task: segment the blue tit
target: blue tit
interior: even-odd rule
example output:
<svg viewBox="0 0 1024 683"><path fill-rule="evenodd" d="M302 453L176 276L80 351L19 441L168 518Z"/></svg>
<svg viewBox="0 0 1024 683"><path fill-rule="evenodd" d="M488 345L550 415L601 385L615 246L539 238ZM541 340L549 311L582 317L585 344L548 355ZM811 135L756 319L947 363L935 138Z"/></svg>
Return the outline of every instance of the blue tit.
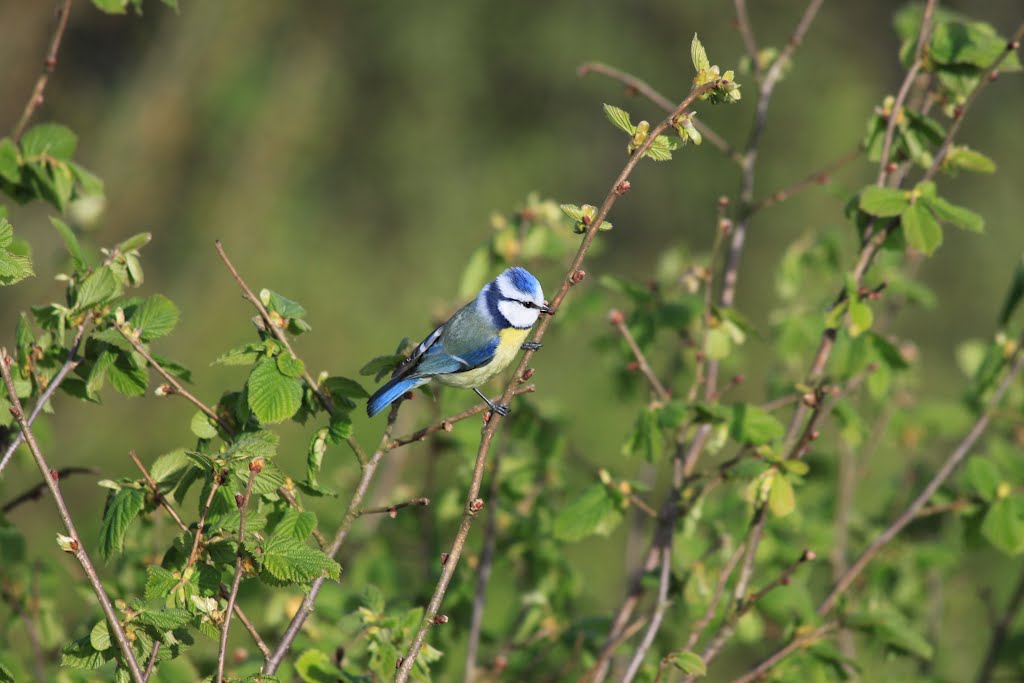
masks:
<svg viewBox="0 0 1024 683"><path fill-rule="evenodd" d="M446 322L433 331L394 372L391 379L371 396L367 404L367 413L371 418L408 392L435 379L446 385L473 389L497 414L506 415L511 411L507 405L491 402L477 388L495 376L507 367L521 348L536 350L540 344L524 343L529 331L542 313L552 313L544 301L541 285L533 275L520 266L508 269L482 288L474 300L460 309Z"/></svg>

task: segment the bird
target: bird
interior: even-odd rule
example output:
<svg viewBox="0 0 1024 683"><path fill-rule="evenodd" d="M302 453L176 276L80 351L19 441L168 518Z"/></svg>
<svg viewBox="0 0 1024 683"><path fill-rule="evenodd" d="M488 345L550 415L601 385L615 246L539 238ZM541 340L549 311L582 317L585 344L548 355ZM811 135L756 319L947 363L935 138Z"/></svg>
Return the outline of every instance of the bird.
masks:
<svg viewBox="0 0 1024 683"><path fill-rule="evenodd" d="M391 379L368 399L366 409L369 417L373 417L406 393L433 380L449 386L473 389L493 411L504 417L510 413L509 406L489 400L478 388L506 368L520 350L538 350L541 344L526 341L527 335L542 313L554 314L546 303L539 280L525 269L517 266L507 269L482 288L474 300L465 305L427 336L394 372Z"/></svg>

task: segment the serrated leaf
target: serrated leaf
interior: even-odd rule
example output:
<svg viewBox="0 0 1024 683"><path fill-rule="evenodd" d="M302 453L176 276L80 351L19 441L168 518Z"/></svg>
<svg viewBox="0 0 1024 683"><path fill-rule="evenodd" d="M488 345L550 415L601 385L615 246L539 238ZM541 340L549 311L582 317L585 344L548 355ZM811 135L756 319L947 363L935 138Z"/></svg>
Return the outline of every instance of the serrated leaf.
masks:
<svg viewBox="0 0 1024 683"><path fill-rule="evenodd" d="M19 184L21 175L18 160L18 149L10 137L5 137L0 140L0 177L15 185Z"/></svg>
<svg viewBox="0 0 1024 683"><path fill-rule="evenodd" d="M848 330L852 338L856 337L869 330L873 323L873 312L869 305L859 300L854 299L850 301L848 310L849 316L849 323Z"/></svg>
<svg viewBox="0 0 1024 683"><path fill-rule="evenodd" d="M872 186L864 187L860 194L859 209L865 213L879 217L892 217L900 215L910 204L905 191L893 188Z"/></svg>
<svg viewBox="0 0 1024 683"><path fill-rule="evenodd" d="M954 173L960 170L989 174L994 173L997 167L994 161L987 156L966 146L952 145L947 153L942 163L943 170Z"/></svg>
<svg viewBox="0 0 1024 683"><path fill-rule="evenodd" d="M732 438L741 443L748 443L754 445L763 445L782 438L785 432L783 424L772 414L753 404L741 403L730 406L729 431Z"/></svg>
<svg viewBox="0 0 1024 683"><path fill-rule="evenodd" d="M96 623L90 632L89 641L93 649L100 652L110 649L112 644L111 638L106 620L102 619Z"/></svg>
<svg viewBox="0 0 1024 683"><path fill-rule="evenodd" d="M179 311L176 305L168 298L160 294L155 294L144 301L141 305L136 308L129 321L132 327L141 330L141 340L147 342L165 336L173 330L179 320Z"/></svg>
<svg viewBox="0 0 1024 683"><path fill-rule="evenodd" d="M102 558L108 560L123 549L124 538L131 523L142 509L145 502L145 492L139 489L126 487L112 493L108 498L100 531L100 540L99 551Z"/></svg>
<svg viewBox="0 0 1024 683"><path fill-rule="evenodd" d="M676 653L671 656L673 665L688 674L699 676L705 676L707 672L706 664L698 654L690 651Z"/></svg>
<svg viewBox="0 0 1024 683"><path fill-rule="evenodd" d="M322 576L337 580L340 574L340 565L322 552L312 548L297 540L293 536L274 534L261 548L262 552L255 555L263 569L278 580L293 583L306 583Z"/></svg>
<svg viewBox="0 0 1024 683"><path fill-rule="evenodd" d="M959 228L978 233L984 232L984 220L982 216L964 207L955 205L940 197L924 197L920 199L932 212L939 221L950 223Z"/></svg>
<svg viewBox="0 0 1024 683"><path fill-rule="evenodd" d="M930 256L941 245L943 238L942 229L929 210L923 206L923 202L919 201L907 207L900 216L904 236L908 245L918 251Z"/></svg>
<svg viewBox="0 0 1024 683"><path fill-rule="evenodd" d="M125 353L117 353L114 362L107 370L107 378L112 386L117 392L129 397L144 396L148 383L148 373L145 367L137 365L132 361L133 356Z"/></svg>
<svg viewBox="0 0 1024 683"><path fill-rule="evenodd" d="M121 284L109 266L103 266L92 273L79 285L74 307L77 311L84 311L96 305L109 301L121 293Z"/></svg>
<svg viewBox="0 0 1024 683"><path fill-rule="evenodd" d="M170 486L179 481L185 470L191 467L191 462L185 453L185 449L176 449L157 458L149 468L150 475L157 484Z"/></svg>
<svg viewBox="0 0 1024 683"><path fill-rule="evenodd" d="M792 513L796 506L795 495L792 485L786 477L780 472L776 472L772 478L771 487L768 499L768 504L772 514L778 517L784 517Z"/></svg>
<svg viewBox="0 0 1024 683"><path fill-rule="evenodd" d="M300 409L302 400L302 383L296 378L283 375L279 370L275 361L269 358L265 358L258 362L251 372L247 381L247 399L249 407L260 422L265 424L279 422L289 419Z"/></svg>
<svg viewBox="0 0 1024 683"><path fill-rule="evenodd" d="M696 72L710 69L711 65L705 49L695 33L691 42L691 46L690 50L692 63Z"/></svg>
<svg viewBox="0 0 1024 683"><path fill-rule="evenodd" d="M162 630L167 631L184 626L192 620L192 616L190 612L184 609L176 608L157 610L143 609L136 617L136 621L142 624L150 626Z"/></svg>
<svg viewBox="0 0 1024 683"><path fill-rule="evenodd" d="M372 376L382 374L393 370L405 360L405 356L400 353L375 357L360 369L360 374L366 376Z"/></svg>
<svg viewBox="0 0 1024 683"><path fill-rule="evenodd" d="M87 260L76 235L72 229L65 223L61 220L55 217L50 217L50 221L53 226L61 236L70 255L74 262L76 270L84 270L87 266Z"/></svg>
<svg viewBox="0 0 1024 683"><path fill-rule="evenodd" d="M295 671L304 683L332 683L349 678L345 671L339 669L323 651L315 649L307 649L300 654L295 663Z"/></svg>
<svg viewBox="0 0 1024 683"><path fill-rule="evenodd" d="M351 419L348 413L339 412L332 416L329 423L329 437L332 443L337 445L346 441L353 433L353 427Z"/></svg>
<svg viewBox="0 0 1024 683"><path fill-rule="evenodd" d="M255 363L262 354L266 353L267 348L265 343L253 342L236 347L226 352L216 359L212 364L229 365L250 365Z"/></svg>
<svg viewBox="0 0 1024 683"><path fill-rule="evenodd" d="M62 648L61 666L90 670L97 669L113 657L113 652L99 652L92 647L89 637L84 637L70 643Z"/></svg>
<svg viewBox="0 0 1024 683"><path fill-rule="evenodd" d="M561 510L555 519L553 530L556 538L566 541L576 541L593 534L608 536L622 520L623 516L614 499L609 495L606 487L599 483L587 489L581 496Z"/></svg>
<svg viewBox="0 0 1024 683"><path fill-rule="evenodd" d="M317 518L314 513L307 511L300 512L294 509L290 509L285 512L283 517L274 530L274 535L285 535L290 536L299 541L303 541L309 537L317 525Z"/></svg>
<svg viewBox="0 0 1024 683"><path fill-rule="evenodd" d="M561 204L560 207L561 211L567 216L575 221L583 221L583 213L581 208L572 204Z"/></svg>
<svg viewBox="0 0 1024 683"><path fill-rule="evenodd" d="M306 317L306 310L299 303L284 296L272 290L266 289L262 289L259 295L261 300L270 311L275 311L284 318L295 319L300 319Z"/></svg>
<svg viewBox="0 0 1024 683"><path fill-rule="evenodd" d="M641 455L649 462L655 462L660 460L663 450L663 435L659 426L658 412L650 407L642 411L636 419L632 433L622 449L623 454L627 456Z"/></svg>
<svg viewBox="0 0 1024 683"><path fill-rule="evenodd" d="M611 123L621 130L630 135L634 134L636 130L635 126L631 122L629 113L617 107L605 103L603 106L605 115ZM577 217L565 212L576 220L581 220L581 216ZM566 207L570 205L561 205L564 212Z"/></svg>
<svg viewBox="0 0 1024 683"><path fill-rule="evenodd" d="M280 440L277 434L268 430L260 430L255 432L247 432L240 435L230 447L220 457L228 460L242 458L248 461L255 458L273 459L277 454L277 448Z"/></svg>
<svg viewBox="0 0 1024 683"><path fill-rule="evenodd" d="M293 358L289 353L279 353L276 358L277 368L284 376L295 378L301 378L305 372L305 367L303 361L297 358Z"/></svg>
<svg viewBox="0 0 1024 683"><path fill-rule="evenodd" d="M356 381L345 377L336 376L330 377L323 381L323 386L335 400L344 399L362 399L369 398L370 394ZM340 401L346 403L347 407L352 408L355 404L350 401Z"/></svg>
<svg viewBox="0 0 1024 683"><path fill-rule="evenodd" d="M1016 496L998 499L991 505L983 520L981 527L981 533L992 545L1007 555L1013 556L1024 552L1024 511Z"/></svg>
<svg viewBox="0 0 1024 683"><path fill-rule="evenodd" d="M146 232L142 232L134 235L119 243L116 248L123 253L136 251L147 245L152 239L152 233Z"/></svg>
<svg viewBox="0 0 1024 683"><path fill-rule="evenodd" d="M190 422L190 428L193 434L202 439L214 439L217 435L217 428L209 416L207 416L204 412L197 410L193 415Z"/></svg>
<svg viewBox="0 0 1024 683"><path fill-rule="evenodd" d="M5 217L0 216L0 285L11 285L21 280L34 275L31 260L27 255L17 253L8 248L13 243L13 228Z"/></svg>
<svg viewBox="0 0 1024 683"><path fill-rule="evenodd" d="M147 579L144 593L146 600L160 600L168 597L178 583L178 579L169 571L156 565L151 565L146 568L147 574Z"/></svg>
<svg viewBox="0 0 1024 683"><path fill-rule="evenodd" d="M33 125L23 135L20 140L23 155L30 160L36 160L45 157L66 161L71 159L77 145L77 137L71 129L63 125L51 123Z"/></svg>

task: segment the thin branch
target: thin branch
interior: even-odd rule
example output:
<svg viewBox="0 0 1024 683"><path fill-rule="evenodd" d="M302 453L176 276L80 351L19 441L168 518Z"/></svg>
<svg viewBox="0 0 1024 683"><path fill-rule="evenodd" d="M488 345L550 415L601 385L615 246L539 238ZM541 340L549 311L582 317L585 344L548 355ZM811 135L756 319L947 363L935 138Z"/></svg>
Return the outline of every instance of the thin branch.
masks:
<svg viewBox="0 0 1024 683"><path fill-rule="evenodd" d="M761 81L763 74L759 56L759 51L748 14L745 0L735 0L734 3L737 19L736 24L751 62L752 69L757 82Z"/></svg>
<svg viewBox="0 0 1024 683"><path fill-rule="evenodd" d="M207 517L214 498L221 484L221 474L213 471L211 488L202 510L196 529L192 547L186 564L182 571L182 577L172 592L176 591L188 581L189 571L195 564L199 555L203 532L205 527Z"/></svg>
<svg viewBox="0 0 1024 683"><path fill-rule="evenodd" d="M223 262L243 291L245 297L257 310L263 322L264 330L269 330L295 360L299 359L282 327L276 323L260 299L246 283L228 257L220 241L216 239L215 247ZM303 364L303 378L325 410L333 417L336 412L330 396L312 377ZM349 436L346 441L361 465L365 463L367 459L366 455L359 443L353 436Z"/></svg>
<svg viewBox="0 0 1024 683"><path fill-rule="evenodd" d="M253 623L248 617L237 602L234 604L234 613L239 621L248 632L253 640L256 646L264 657L268 657L271 653L269 648L255 627ZM222 584L220 587L221 598L227 599L228 593L227 587Z"/></svg>
<svg viewBox="0 0 1024 683"><path fill-rule="evenodd" d="M600 62L589 62L581 65L577 70L577 74L581 77L593 73L603 75L624 85L628 92L634 92L641 95L666 112L672 112L676 104L656 90L646 82L632 75ZM695 126L704 138L735 163L742 163L742 158L740 153L705 123L695 117L693 121Z"/></svg>
<svg viewBox="0 0 1024 683"><path fill-rule="evenodd" d="M43 493L48 487L48 483L44 480L11 499L0 508L0 512L6 514L20 505L24 503L41 499ZM83 467L71 466L58 470L56 473L57 477L61 479L78 474L88 474L97 475L101 473L99 469L88 467Z"/></svg>
<svg viewBox="0 0 1024 683"><path fill-rule="evenodd" d="M1024 573L1022 573L1012 594L1005 610L995 625L989 645L974 683L989 683L997 663L1000 652L1006 641L1010 631L1010 627L1024 603Z"/></svg>
<svg viewBox="0 0 1024 683"><path fill-rule="evenodd" d="M473 407L452 416L444 419L437 423L419 430L411 434L397 438L387 444L386 449L390 451L409 444L426 439L430 435L440 431L451 431L453 424L491 409L485 404L476 403ZM531 384L522 386L516 388L512 395L515 396L536 391L536 385ZM500 397L493 397L492 402L500 401Z"/></svg>
<svg viewBox="0 0 1024 683"><path fill-rule="evenodd" d="M230 425L211 408L196 397L183 386L179 380L175 377L157 361L153 357L145 347L135 330L132 330L130 324L124 323L115 327L122 336L147 362L154 369L172 386L175 394L179 394L190 402L211 419L227 434L233 434L234 432Z"/></svg>
<svg viewBox="0 0 1024 683"><path fill-rule="evenodd" d="M385 513L393 517L397 514L397 510L409 507L424 507L429 506L431 502L429 498L425 497L418 497L405 501L389 505L359 509L356 515L360 516L370 514L376 514Z"/></svg>
<svg viewBox="0 0 1024 683"><path fill-rule="evenodd" d="M65 362L55 375L49 382L37 400L28 418L28 425L32 425L50 399L68 375L72 371L79 365L80 361L77 357L77 353L84 338L85 332L93 317L91 311L79 326L74 339L69 349ZM0 460L0 473L3 472L18 446L24 441L24 434L19 432L6 448L3 456Z"/></svg>
<svg viewBox="0 0 1024 683"><path fill-rule="evenodd" d="M35 111L44 102L44 92L50 76L56 68L58 52L68 21L71 5L71 0L63 0L62 4L57 11L57 23L43 65L43 70L36 82L32 92L14 129L12 136L13 140L18 141L25 130Z"/></svg>
<svg viewBox="0 0 1024 683"><path fill-rule="evenodd" d="M898 92L889 115L882 148L876 185L880 187L884 186L889 171L888 166L891 147L897 123L900 117L900 112L919 71L923 66L925 54L925 48L932 32L933 24L932 20L937 0L927 0L922 17L922 23L920 28L912 65L908 70Z"/></svg>
<svg viewBox="0 0 1024 683"><path fill-rule="evenodd" d="M434 623L447 588L453 576L474 519L485 503L479 496L484 469L494 435L502 420L499 415L492 414L482 433L463 516L432 596L427 606L419 628L406 654L401 660L396 677L396 683L406 683L429 630ZM633 153L613 183L596 215L590 222L575 256L567 271L562 284L549 305L556 312L572 286L580 281L575 275L580 269L600 226L619 197L628 191L627 179L655 140L704 93L720 86L720 81L714 81L693 89L672 113L650 131L648 137ZM503 395L503 403L509 403L516 387L524 381L524 375L534 351L526 350ZM551 320L551 315L539 320L532 340L540 343Z"/></svg>
<svg viewBox="0 0 1024 683"><path fill-rule="evenodd" d="M668 598L668 593L671 580L671 574L672 556L670 547L662 547L657 600L654 612L642 639L633 656L622 679L622 683L631 683L639 671L647 652L653 644L654 639L659 629L670 602Z"/></svg>
<svg viewBox="0 0 1024 683"><path fill-rule="evenodd" d="M158 640L154 641L152 649L145 669L143 673L143 679L144 683L148 681L154 670L157 659L162 643L162 642Z"/></svg>
<svg viewBox="0 0 1024 683"><path fill-rule="evenodd" d="M920 493L911 503L868 547L836 582L828 595L818 608L818 614L823 616L831 612L839 599L863 570L888 543L916 518L919 512L933 495L941 487L971 450L978 439L982 435L999 403L1024 366L1024 356L1021 352L1021 346L1024 342L1024 335L1019 339L1010 368L993 393L986 407L967 434Z"/></svg>
<svg viewBox="0 0 1024 683"><path fill-rule="evenodd" d="M393 404L378 448L362 466L361 476L349 504L344 517L329 548L325 552L331 557L335 557L345 542L352 525L359 516L360 507L372 480L391 440L391 435L401 402ZM318 595L326 579L322 576L313 582L275 649L265 656L264 672L269 675L275 674L306 620L311 614Z"/></svg>
<svg viewBox="0 0 1024 683"><path fill-rule="evenodd" d="M830 176L861 156L862 150L860 146L856 146L820 169L808 175L799 181L775 192L754 203L750 209L751 213L755 213L761 210L783 202L802 191L814 185L820 185L828 182Z"/></svg>
<svg viewBox="0 0 1024 683"><path fill-rule="evenodd" d="M36 463L50 490L62 521L70 539L68 543L71 552L80 563L96 595L133 680L137 683L142 683L142 673L128 640L108 595L81 541L58 484L58 479L54 477L55 471L50 468L41 451L28 423L14 385L10 367L13 361L6 348L0 350L0 370L7 388L11 406L10 411L19 425Z"/></svg>
<svg viewBox="0 0 1024 683"><path fill-rule="evenodd" d="M687 651L693 648L714 617L723 594L730 578L744 552L744 544L740 543L730 556L721 572L710 602L703 616L693 626L683 651Z"/></svg>
<svg viewBox="0 0 1024 683"><path fill-rule="evenodd" d="M152 478L148 471L134 451L130 451L129 455L142 474L153 495L156 502L165 509L180 529L184 532L188 532L189 529L175 509L169 503L166 498L160 490L157 483Z"/></svg>
<svg viewBox="0 0 1024 683"><path fill-rule="evenodd" d="M733 680L732 683L753 683L762 679L767 672L788 656L815 643L822 638L830 634L837 629L837 623L828 623L817 628L809 634L796 637L785 646L743 675ZM684 680L692 680L692 677Z"/></svg>
<svg viewBox="0 0 1024 683"><path fill-rule="evenodd" d="M218 655L216 682L222 683L223 679L228 637L230 624L243 572L243 567L246 515L254 481L264 465L262 459L255 459L249 463L249 473L245 490L238 505L240 515L238 537L238 545L234 570L234 576L227 600L227 605L221 630Z"/></svg>
<svg viewBox="0 0 1024 683"><path fill-rule="evenodd" d="M624 339L636 360L637 366L647 379L658 399L663 402L669 401L671 397L669 393L662 384L651 367L644 353L636 341L625 322L625 316L618 309L612 309L608 315L608 319Z"/></svg>

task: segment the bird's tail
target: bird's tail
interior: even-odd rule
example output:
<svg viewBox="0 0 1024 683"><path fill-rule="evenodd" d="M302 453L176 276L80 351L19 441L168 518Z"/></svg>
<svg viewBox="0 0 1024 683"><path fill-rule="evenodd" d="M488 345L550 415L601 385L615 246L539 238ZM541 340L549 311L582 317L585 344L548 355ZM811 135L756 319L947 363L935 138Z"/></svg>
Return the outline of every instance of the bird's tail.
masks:
<svg viewBox="0 0 1024 683"><path fill-rule="evenodd" d="M366 411L369 417L374 416L407 392L429 381L427 377L399 377L391 380L381 387L368 399Z"/></svg>

